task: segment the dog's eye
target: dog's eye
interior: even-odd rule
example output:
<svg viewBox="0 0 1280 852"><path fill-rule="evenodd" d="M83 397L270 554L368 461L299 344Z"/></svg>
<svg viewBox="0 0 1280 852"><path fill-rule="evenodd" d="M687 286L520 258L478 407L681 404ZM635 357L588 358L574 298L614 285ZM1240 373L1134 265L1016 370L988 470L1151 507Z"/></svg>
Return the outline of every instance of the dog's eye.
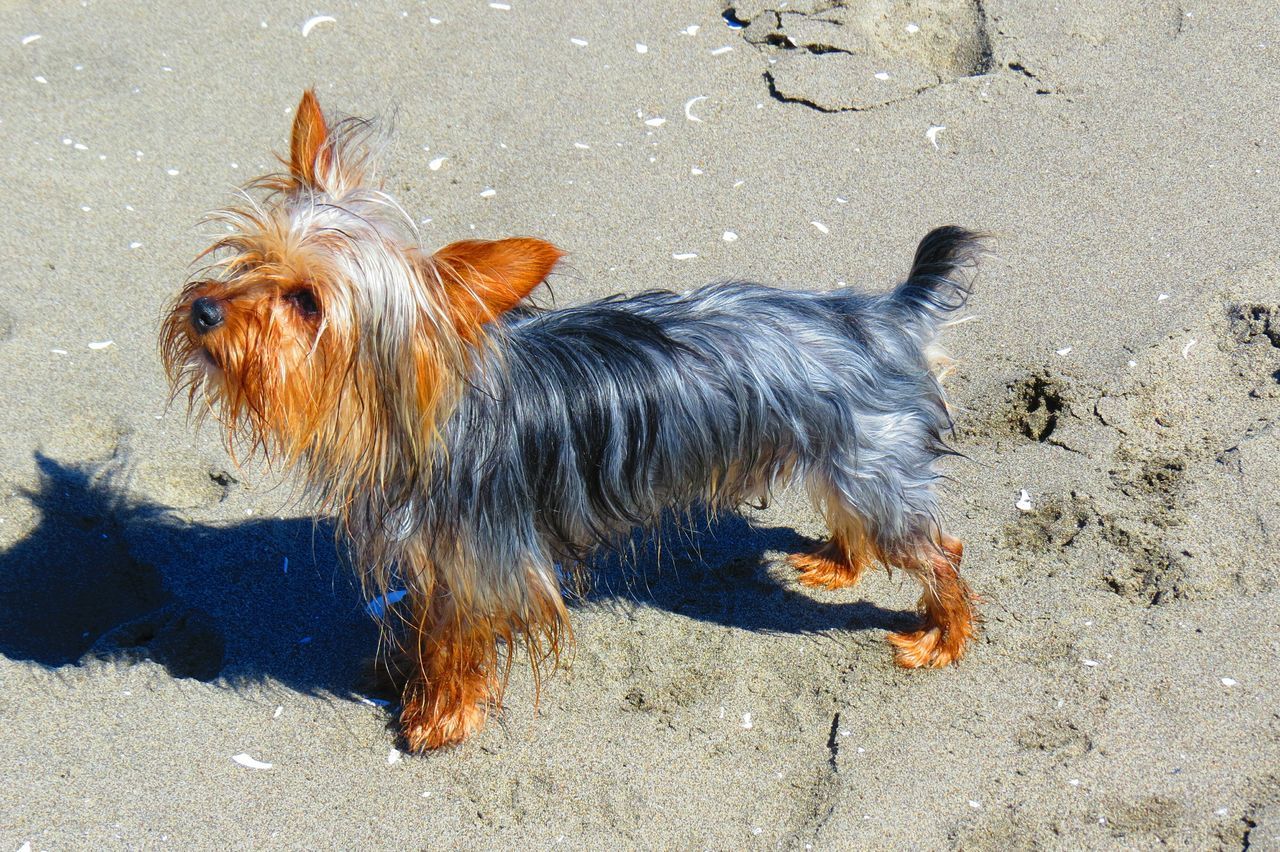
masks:
<svg viewBox="0 0 1280 852"><path fill-rule="evenodd" d="M304 316L312 319L320 314L320 308L313 292L309 289L304 288L290 292L286 295L286 299Z"/></svg>

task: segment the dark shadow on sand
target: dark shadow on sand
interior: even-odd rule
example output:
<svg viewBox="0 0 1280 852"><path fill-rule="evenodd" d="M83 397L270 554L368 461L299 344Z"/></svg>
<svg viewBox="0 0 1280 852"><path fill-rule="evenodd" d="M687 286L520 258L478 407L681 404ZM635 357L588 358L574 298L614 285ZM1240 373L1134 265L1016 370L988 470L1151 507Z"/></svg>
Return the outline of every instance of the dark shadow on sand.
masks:
<svg viewBox="0 0 1280 852"><path fill-rule="evenodd" d="M0 555L0 654L53 667L96 659L153 659L177 676L237 685L271 680L306 694L357 695L379 635L359 596L352 574L339 558L330 526L303 519L258 518L220 526L193 524L167 508L130 498L106 465L66 465L39 455L40 486L23 494L41 514L37 528ZM753 526L733 514L709 523L702 517L669 524L659 545L638 542L634 550L596 560L595 585L576 606L654 606L694 619L755 631L794 633L871 629L904 629L913 614L883 609L867 602L834 603L769 576L770 553L804 551L815 543L786 528Z"/></svg>
<svg viewBox="0 0 1280 852"><path fill-rule="evenodd" d="M338 558L331 529L304 519L255 518L222 526L195 525L165 507L133 499L121 486L111 465L66 465L38 455L39 486L23 494L40 513L40 523L29 535L0 555L0 654L53 667L97 658L154 659L176 676L238 684L272 679L307 693L351 694L377 641L377 630L365 613L352 576Z"/></svg>
<svg viewBox="0 0 1280 852"><path fill-rule="evenodd" d="M790 570L777 565L781 554L805 552L821 543L786 527L755 525L738 514L725 514L712 518L696 513L691 516L667 521L660 539L639 535L619 553L599 556L592 567L593 585L581 598L586 605L653 606L697 620L761 632L808 633L838 630L907 629L916 621L915 613L886 610L867 601L837 602L822 599L830 594L802 588L790 579Z"/></svg>

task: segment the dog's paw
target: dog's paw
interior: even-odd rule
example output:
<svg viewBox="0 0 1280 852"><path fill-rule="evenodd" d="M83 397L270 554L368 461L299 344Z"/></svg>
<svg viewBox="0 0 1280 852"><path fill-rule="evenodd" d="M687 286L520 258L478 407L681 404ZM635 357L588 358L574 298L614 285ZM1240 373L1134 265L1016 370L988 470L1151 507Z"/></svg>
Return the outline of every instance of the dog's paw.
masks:
<svg viewBox="0 0 1280 852"><path fill-rule="evenodd" d="M477 702L455 707L423 707L412 703L406 704L401 713L400 720L402 736L410 751L423 752L459 744L483 728L488 710L484 704Z"/></svg>
<svg viewBox="0 0 1280 852"><path fill-rule="evenodd" d="M828 542L813 552L789 555L786 562L798 572L797 581L809 587L833 590L851 587L859 581L865 570L865 565L851 563Z"/></svg>
<svg viewBox="0 0 1280 852"><path fill-rule="evenodd" d="M941 668L956 662L964 656L968 644L974 633L972 621L953 624L946 630L939 626L927 624L919 629L908 632L892 632L887 635L887 641L895 648L895 663L904 668Z"/></svg>

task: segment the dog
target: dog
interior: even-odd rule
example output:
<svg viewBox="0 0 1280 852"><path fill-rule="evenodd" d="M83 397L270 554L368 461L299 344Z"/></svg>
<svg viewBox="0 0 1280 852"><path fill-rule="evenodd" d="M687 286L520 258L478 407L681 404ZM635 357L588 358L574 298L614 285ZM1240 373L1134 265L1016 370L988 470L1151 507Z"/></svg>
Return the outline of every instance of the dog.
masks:
<svg viewBox="0 0 1280 852"><path fill-rule="evenodd" d="M409 749L422 751L462 742L500 705L515 646L524 643L536 674L572 642L564 585L594 554L676 510L732 510L795 482L807 491L831 531L825 545L788 558L803 584L830 589L851 586L874 562L902 568L923 586L918 626L888 636L902 667L940 667L960 659L975 635L974 599L958 572L963 544L944 532L935 487L951 419L938 376L937 330L966 303L983 236L952 225L933 230L920 242L907 280L888 293L800 292L735 281L683 292L651 291L552 311L531 307L525 298L551 275L563 253L548 242L528 237L454 242L431 254L419 246L411 219L376 179L372 124L354 117L330 124L310 89L295 112L286 171L257 179L242 190L242 203L212 215L227 230L200 257L211 261L189 279L163 321L160 352L176 396L185 390L192 413L212 413L224 426L228 445L298 472L322 512L335 516L367 595L384 600L393 589L404 597L384 615L403 684L400 726Z"/></svg>

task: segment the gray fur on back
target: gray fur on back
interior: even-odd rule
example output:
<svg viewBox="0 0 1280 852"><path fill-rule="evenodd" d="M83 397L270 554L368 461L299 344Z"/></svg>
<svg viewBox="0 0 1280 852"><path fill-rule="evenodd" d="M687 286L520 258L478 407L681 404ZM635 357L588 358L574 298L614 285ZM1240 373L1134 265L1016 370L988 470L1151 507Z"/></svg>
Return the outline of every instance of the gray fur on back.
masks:
<svg viewBox="0 0 1280 852"><path fill-rule="evenodd" d="M957 228L934 231L921 245L911 277L892 293L868 295L845 289L824 293L788 291L749 283L715 284L686 293L652 292L551 311L522 310L507 316L478 361L454 415L445 424L432 490L407 518L440 565L464 559L480 568L495 593L521 591L531 574L548 581L555 562L582 560L598 547L618 542L634 527L656 523L665 512L696 506L732 508L793 481L837 498L855 511L884 552L927 538L937 526L934 461L947 452L942 436L950 424L946 402L925 355L943 315L961 306L969 290L959 274L977 251L977 236Z"/></svg>

